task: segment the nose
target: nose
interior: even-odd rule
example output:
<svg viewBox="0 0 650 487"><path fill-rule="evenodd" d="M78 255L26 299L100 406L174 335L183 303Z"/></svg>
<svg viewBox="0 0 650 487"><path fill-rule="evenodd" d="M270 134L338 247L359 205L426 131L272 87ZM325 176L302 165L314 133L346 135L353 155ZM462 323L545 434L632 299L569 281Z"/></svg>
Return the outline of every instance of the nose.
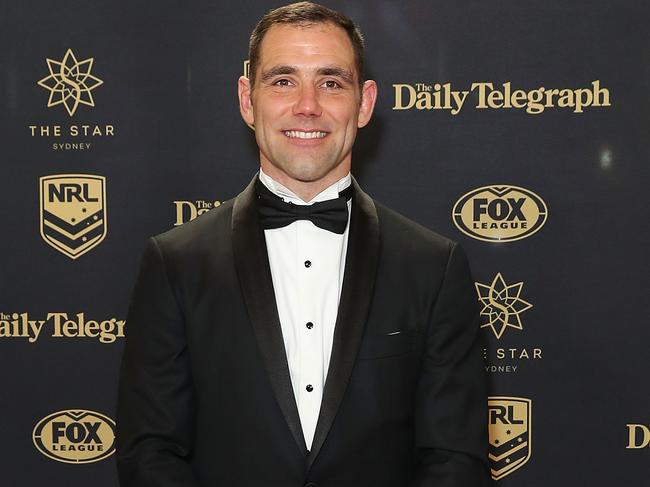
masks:
<svg viewBox="0 0 650 487"><path fill-rule="evenodd" d="M293 110L293 115L300 115L310 117L316 117L320 116L322 112L322 108L319 102L317 88L309 84L305 84L300 86L295 104Z"/></svg>

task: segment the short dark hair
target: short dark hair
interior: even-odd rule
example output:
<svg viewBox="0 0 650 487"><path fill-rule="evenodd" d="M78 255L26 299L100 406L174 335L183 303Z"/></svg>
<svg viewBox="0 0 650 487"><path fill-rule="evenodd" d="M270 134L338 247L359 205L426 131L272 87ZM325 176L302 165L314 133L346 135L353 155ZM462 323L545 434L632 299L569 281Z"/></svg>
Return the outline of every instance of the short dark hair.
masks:
<svg viewBox="0 0 650 487"><path fill-rule="evenodd" d="M249 78L251 82L251 88L254 83L260 55L261 43L268 30L275 25L296 25L304 27L309 27L315 24L332 24L341 28L346 32L352 44L360 86L364 81L364 43L363 36L358 26L347 17L338 12L313 2L304 1L302 2L294 3L271 10L258 22L250 37L249 46Z"/></svg>

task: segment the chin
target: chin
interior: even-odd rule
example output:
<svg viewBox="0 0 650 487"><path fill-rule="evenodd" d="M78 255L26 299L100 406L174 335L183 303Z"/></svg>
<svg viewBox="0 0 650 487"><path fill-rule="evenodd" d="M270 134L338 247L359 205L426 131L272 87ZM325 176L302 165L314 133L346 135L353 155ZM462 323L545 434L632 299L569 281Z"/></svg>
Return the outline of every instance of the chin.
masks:
<svg viewBox="0 0 650 487"><path fill-rule="evenodd" d="M325 168L319 165L304 165L302 166L293 168L289 171L286 172L291 178L305 183L317 181L325 177L334 168L332 167Z"/></svg>

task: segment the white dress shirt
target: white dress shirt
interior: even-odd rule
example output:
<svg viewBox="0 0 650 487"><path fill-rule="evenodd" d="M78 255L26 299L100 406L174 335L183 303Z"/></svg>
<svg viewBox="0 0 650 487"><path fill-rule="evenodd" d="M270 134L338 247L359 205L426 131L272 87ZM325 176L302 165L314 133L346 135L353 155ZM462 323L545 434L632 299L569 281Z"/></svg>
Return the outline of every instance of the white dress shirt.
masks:
<svg viewBox="0 0 650 487"><path fill-rule="evenodd" d="M311 447L318 417L333 344L333 337L344 273L349 227L349 217L345 232L341 235L317 227L310 220L298 220L285 227L264 231L273 284L292 384L307 448ZM259 178L269 190L287 202L302 205L337 198L340 192L351 184L350 173L317 195L310 202L305 202L289 189L272 179L260 169ZM348 203L348 215L351 207L351 199Z"/></svg>

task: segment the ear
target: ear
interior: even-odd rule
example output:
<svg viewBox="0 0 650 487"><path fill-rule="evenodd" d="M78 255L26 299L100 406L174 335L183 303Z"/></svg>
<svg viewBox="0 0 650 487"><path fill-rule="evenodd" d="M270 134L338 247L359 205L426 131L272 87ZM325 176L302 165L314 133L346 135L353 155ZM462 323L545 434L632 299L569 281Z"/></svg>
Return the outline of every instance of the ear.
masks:
<svg viewBox="0 0 650 487"><path fill-rule="evenodd" d="M361 96L361 102L357 124L358 128L362 128L368 124L372 116L377 96L377 85L375 81L371 80L366 80L363 85Z"/></svg>
<svg viewBox="0 0 650 487"><path fill-rule="evenodd" d="M241 76L238 80L238 92L240 113L244 121L250 128L254 130L254 115L252 101L252 97L250 81L247 77Z"/></svg>

